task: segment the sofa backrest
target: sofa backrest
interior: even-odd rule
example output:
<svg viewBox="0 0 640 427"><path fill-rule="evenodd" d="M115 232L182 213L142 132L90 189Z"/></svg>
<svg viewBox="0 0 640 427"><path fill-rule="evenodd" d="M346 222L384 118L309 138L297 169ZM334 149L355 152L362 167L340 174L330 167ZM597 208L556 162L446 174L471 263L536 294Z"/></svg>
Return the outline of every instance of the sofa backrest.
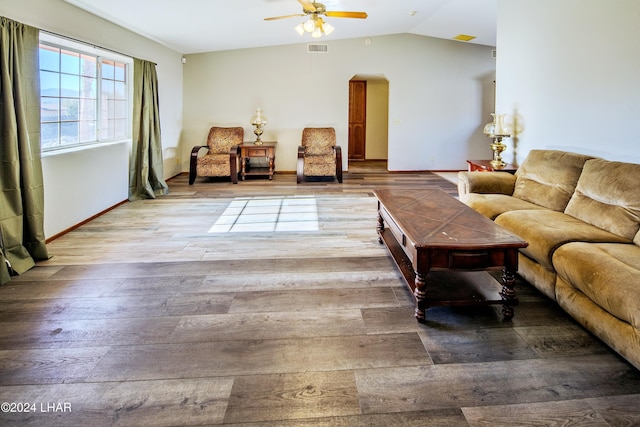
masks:
<svg viewBox="0 0 640 427"><path fill-rule="evenodd" d="M513 196L526 201L554 210L562 212L573 194L585 162L594 157L580 154L554 150L531 150L526 158L516 173L516 181Z"/></svg>
<svg viewBox="0 0 640 427"><path fill-rule="evenodd" d="M597 227L631 240L637 239L640 226L640 164L616 162L599 159L593 159L586 162L574 193L566 208L565 213Z"/></svg>

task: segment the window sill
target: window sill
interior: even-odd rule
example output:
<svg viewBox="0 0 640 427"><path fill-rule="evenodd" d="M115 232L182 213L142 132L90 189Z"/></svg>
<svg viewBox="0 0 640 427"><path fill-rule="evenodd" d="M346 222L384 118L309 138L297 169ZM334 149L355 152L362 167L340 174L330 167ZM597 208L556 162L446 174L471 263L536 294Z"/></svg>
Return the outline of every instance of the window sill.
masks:
<svg viewBox="0 0 640 427"><path fill-rule="evenodd" d="M49 157L88 150L97 149L104 147L121 144L131 144L131 139L121 139L107 142L81 145L71 147L52 150L42 152L41 155L42 158Z"/></svg>

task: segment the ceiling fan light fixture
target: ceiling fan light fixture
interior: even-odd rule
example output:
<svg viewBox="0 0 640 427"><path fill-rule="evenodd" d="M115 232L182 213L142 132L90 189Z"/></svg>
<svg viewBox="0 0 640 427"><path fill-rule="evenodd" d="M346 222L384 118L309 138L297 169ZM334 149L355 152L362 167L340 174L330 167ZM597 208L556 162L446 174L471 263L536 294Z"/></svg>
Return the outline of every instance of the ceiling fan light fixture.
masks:
<svg viewBox="0 0 640 427"><path fill-rule="evenodd" d="M269 21L283 19L293 17L300 17L309 16L308 20L293 28L302 36L306 32L311 33L312 38L319 38L323 35L329 35L334 31L334 27L323 20L324 16L330 17L364 19L368 16L366 12L346 11L335 11L327 10L324 4L311 0L297 0L303 7L302 13L264 18L264 20Z"/></svg>
<svg viewBox="0 0 640 427"><path fill-rule="evenodd" d="M310 19L306 21L303 25L305 31L308 32L312 32L316 29L317 25L316 24L315 19L311 18Z"/></svg>
<svg viewBox="0 0 640 427"><path fill-rule="evenodd" d="M323 30L326 35L330 35L334 30L334 27L330 24L325 22L322 26Z"/></svg>

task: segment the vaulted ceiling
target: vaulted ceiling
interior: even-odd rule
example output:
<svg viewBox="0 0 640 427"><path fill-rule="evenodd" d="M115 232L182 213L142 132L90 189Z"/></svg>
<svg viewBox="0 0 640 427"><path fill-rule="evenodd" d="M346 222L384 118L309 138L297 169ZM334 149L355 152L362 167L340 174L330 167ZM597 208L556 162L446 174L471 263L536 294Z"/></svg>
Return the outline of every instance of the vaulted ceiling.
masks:
<svg viewBox="0 0 640 427"><path fill-rule="evenodd" d="M496 45L496 16L497 0L322 0L328 11L365 11L369 16L365 19L325 17L325 21L330 23L335 29L333 33L318 39L312 39L308 33L301 37L293 28L304 21L306 17L292 17L284 19L265 21L267 17L302 14L302 5L296 0L64 0L69 3L158 42L177 52L185 54L235 49L332 40L404 33L451 39L460 34L475 36L473 40L465 42L491 46Z"/></svg>

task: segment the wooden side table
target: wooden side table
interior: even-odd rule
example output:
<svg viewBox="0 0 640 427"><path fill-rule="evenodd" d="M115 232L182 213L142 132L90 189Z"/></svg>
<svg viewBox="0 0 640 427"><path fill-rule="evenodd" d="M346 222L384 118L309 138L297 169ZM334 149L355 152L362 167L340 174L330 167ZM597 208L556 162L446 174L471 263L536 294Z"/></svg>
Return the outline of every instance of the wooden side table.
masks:
<svg viewBox="0 0 640 427"><path fill-rule="evenodd" d="M505 166L498 168L493 167L490 162L490 160L466 160L468 167L468 171L484 171L488 172L501 171L512 173L515 173L518 168L518 166L511 164L506 164Z"/></svg>
<svg viewBox="0 0 640 427"><path fill-rule="evenodd" d="M275 171L275 142L266 142L261 145L255 145L251 142L245 142L240 146L241 156L241 179L244 180L246 176L253 175L268 176L269 181L273 179L273 175ZM257 165L257 160L264 158L266 165ZM251 165L251 159L256 160L255 165Z"/></svg>

